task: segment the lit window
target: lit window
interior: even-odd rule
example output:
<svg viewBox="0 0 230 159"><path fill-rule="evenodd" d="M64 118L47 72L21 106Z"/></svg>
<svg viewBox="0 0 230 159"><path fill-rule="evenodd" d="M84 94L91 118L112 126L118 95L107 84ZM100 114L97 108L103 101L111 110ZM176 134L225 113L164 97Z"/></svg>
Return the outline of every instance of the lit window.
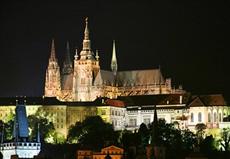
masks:
<svg viewBox="0 0 230 159"><path fill-rule="evenodd" d="M214 112L214 122L218 121L216 120L217 118L216 112Z"/></svg>
<svg viewBox="0 0 230 159"><path fill-rule="evenodd" d="M194 116L192 112L191 115L191 122L194 122Z"/></svg>
<svg viewBox="0 0 230 159"><path fill-rule="evenodd" d="M129 125L132 126L136 126L136 119L130 119L129 121Z"/></svg>
<svg viewBox="0 0 230 159"><path fill-rule="evenodd" d="M208 116L208 122L211 122L211 113L209 111Z"/></svg>
<svg viewBox="0 0 230 159"><path fill-rule="evenodd" d="M223 121L222 120L222 116L220 111L219 116L219 122Z"/></svg>
<svg viewBox="0 0 230 159"><path fill-rule="evenodd" d="M198 114L198 122L202 122L202 113L200 111Z"/></svg>

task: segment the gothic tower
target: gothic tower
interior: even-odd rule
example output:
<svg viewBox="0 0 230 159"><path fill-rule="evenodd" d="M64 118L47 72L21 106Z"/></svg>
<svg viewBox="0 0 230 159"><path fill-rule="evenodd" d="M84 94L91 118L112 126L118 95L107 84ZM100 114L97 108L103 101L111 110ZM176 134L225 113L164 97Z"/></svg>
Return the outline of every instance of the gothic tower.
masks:
<svg viewBox="0 0 230 159"><path fill-rule="evenodd" d="M67 100L72 100L72 95L73 79L73 67L70 56L70 49L69 44L67 41L66 52L66 53L64 61L62 70L61 75L61 99L66 101Z"/></svg>
<svg viewBox="0 0 230 159"><path fill-rule="evenodd" d="M85 22L86 24L84 33L83 46L81 53L80 51L80 55L79 58L76 51L76 53L74 63L73 92L73 100L76 101L89 101L93 99L94 99L92 91L93 87L93 82L100 68L99 63L99 57L97 53L96 58L92 50L91 49L91 42L89 37L88 18L86 18Z"/></svg>
<svg viewBox="0 0 230 159"><path fill-rule="evenodd" d="M45 96L50 97L58 97L60 93L61 89L60 76L60 70L57 59L55 53L55 49L54 40L52 40L51 53L51 55L49 59L48 67L46 71L45 88Z"/></svg>

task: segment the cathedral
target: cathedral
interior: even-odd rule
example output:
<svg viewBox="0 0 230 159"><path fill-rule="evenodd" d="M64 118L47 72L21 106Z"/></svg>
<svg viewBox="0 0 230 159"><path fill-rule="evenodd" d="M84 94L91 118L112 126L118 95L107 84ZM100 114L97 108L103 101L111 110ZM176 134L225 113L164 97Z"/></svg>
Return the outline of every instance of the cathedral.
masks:
<svg viewBox="0 0 230 159"><path fill-rule="evenodd" d="M183 94L184 92L183 88L176 89L171 86L171 78L164 78L161 72L160 68L143 70L119 71L118 68L116 53L115 41L113 41L113 46L111 64L111 70L102 70L100 67L100 63L98 51L94 53L91 47L90 34L89 35L88 17L85 20L85 27L83 43L82 49L79 55L77 51L76 51L74 58L73 64L70 57L70 49L67 42L67 50L65 58L62 69L61 70L56 57L54 40L52 41L51 52L46 73L44 96L47 97L56 97L62 101L93 101L99 97L105 97L113 99L119 96L147 95L162 94Z"/></svg>

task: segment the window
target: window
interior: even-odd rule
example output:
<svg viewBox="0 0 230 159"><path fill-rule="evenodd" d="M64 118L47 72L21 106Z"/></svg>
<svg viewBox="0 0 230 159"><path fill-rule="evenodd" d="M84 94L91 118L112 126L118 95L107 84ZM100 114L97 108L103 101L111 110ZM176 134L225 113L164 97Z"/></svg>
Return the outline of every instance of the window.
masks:
<svg viewBox="0 0 230 159"><path fill-rule="evenodd" d="M219 122L223 121L222 120L222 116L220 111L219 113Z"/></svg>
<svg viewBox="0 0 230 159"><path fill-rule="evenodd" d="M194 122L194 116L192 112L191 114L191 120L190 118L191 122Z"/></svg>
<svg viewBox="0 0 230 159"><path fill-rule="evenodd" d="M130 119L129 121L129 125L132 126L136 126L136 119Z"/></svg>
<svg viewBox="0 0 230 159"><path fill-rule="evenodd" d="M209 111L208 116L208 122L211 122L211 113Z"/></svg>
<svg viewBox="0 0 230 159"><path fill-rule="evenodd" d="M214 112L214 122L216 122L217 118L216 112Z"/></svg>
<svg viewBox="0 0 230 159"><path fill-rule="evenodd" d="M198 114L198 122L202 122L202 113L200 111Z"/></svg>

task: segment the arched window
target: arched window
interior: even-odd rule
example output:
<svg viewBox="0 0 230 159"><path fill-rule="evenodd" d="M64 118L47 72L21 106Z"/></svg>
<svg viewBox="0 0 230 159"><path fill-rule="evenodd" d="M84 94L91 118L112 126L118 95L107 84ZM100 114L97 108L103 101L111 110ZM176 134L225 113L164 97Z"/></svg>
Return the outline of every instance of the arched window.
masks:
<svg viewBox="0 0 230 159"><path fill-rule="evenodd" d="M202 113L200 111L198 114L198 122L202 122Z"/></svg>
<svg viewBox="0 0 230 159"><path fill-rule="evenodd" d="M215 111L214 114L214 122L218 121L215 119L217 119L217 115Z"/></svg>
<svg viewBox="0 0 230 159"><path fill-rule="evenodd" d="M191 122L194 122L194 116L192 112L191 115Z"/></svg>
<svg viewBox="0 0 230 159"><path fill-rule="evenodd" d="M209 111L208 116L208 122L211 122L211 113Z"/></svg>
<svg viewBox="0 0 230 159"><path fill-rule="evenodd" d="M220 111L219 113L219 122L223 121L222 120L222 115Z"/></svg>

